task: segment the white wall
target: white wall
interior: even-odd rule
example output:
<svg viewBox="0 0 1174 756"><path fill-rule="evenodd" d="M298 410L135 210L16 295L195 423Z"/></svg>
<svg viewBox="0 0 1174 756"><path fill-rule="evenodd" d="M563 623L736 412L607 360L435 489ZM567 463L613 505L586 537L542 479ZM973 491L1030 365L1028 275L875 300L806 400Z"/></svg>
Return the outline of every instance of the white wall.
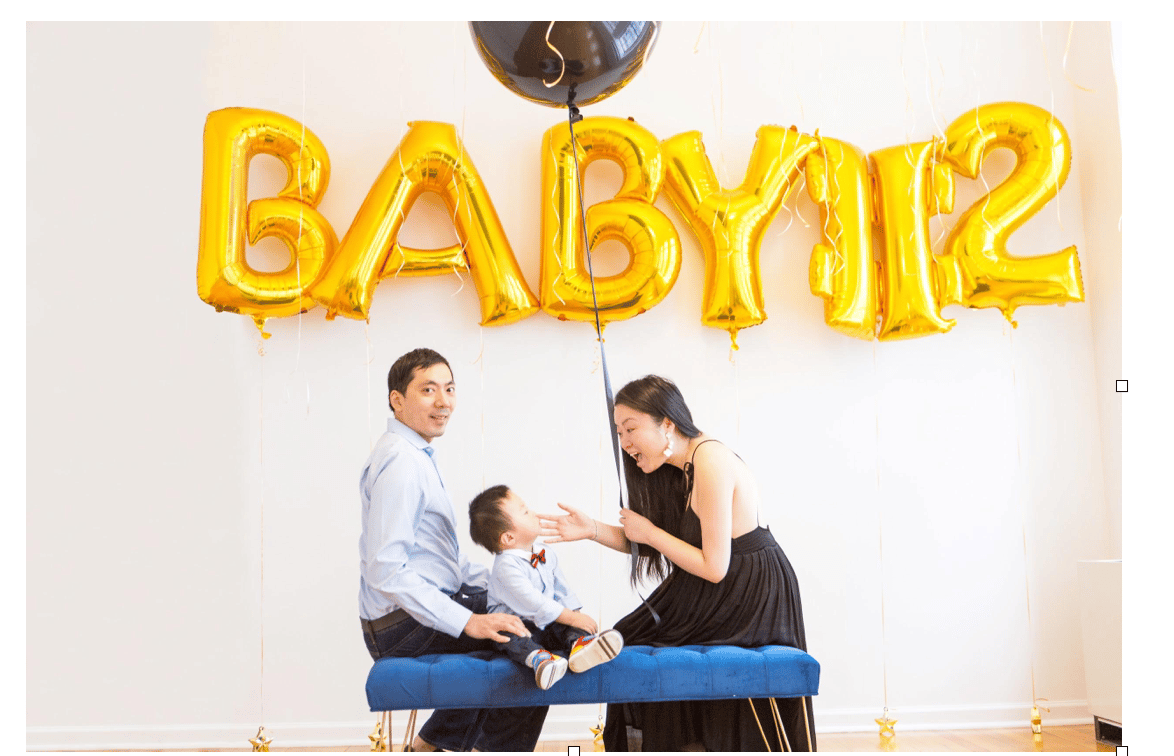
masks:
<svg viewBox="0 0 1174 756"><path fill-rule="evenodd" d="M490 192L531 288L537 288L541 134L566 114L527 103L499 86L478 61L464 24L31 24L28 33L28 418L27 745L32 748L243 746L263 723L278 745L364 743L376 720L362 690L369 663L356 622L357 471L385 422L385 371L399 353L425 344L450 358L462 403L441 443L446 479L459 507L484 485L507 481L536 506L569 502L614 521L616 492L593 329L540 314L511 326L481 329L473 284L453 277L386 280L376 290L369 324L311 313L269 322L266 342L248 318L215 311L195 295L202 125L207 112L232 105L272 109L301 120L325 142L334 170L321 210L341 236L410 119L455 123ZM996 311L949 308L953 332L905 342L865 343L828 329L806 276L819 213L804 192L767 232L761 258L768 322L742 332L734 355L725 332L700 325L702 259L694 237L663 197L658 201L680 230L685 262L675 289L653 311L608 327L606 349L614 384L655 371L678 381L700 425L735 448L757 473L766 503L762 515L786 549L802 585L810 651L822 664L817 728L871 730L885 703L905 727L1025 724L1033 693L1050 701L1052 723L1086 721L1075 560L1120 556L1119 410L1106 404L1104 381L1120 358L1120 271L1118 158L1101 147L1116 137L1116 118L1096 117L1067 78L1111 85L1105 26L1079 25L1062 69L1069 24L701 24L667 22L646 68L630 86L585 114L632 116L661 138L699 128L723 183L738 183L760 124L775 123L848 140L867 151L928 138L975 105L1013 99L1049 108L1069 129L1076 159L1061 194L1011 238L1011 252L1032 255L1078 245L1088 301L1018 310L1016 331ZM589 610L609 625L636 605L621 556L575 543L558 547ZM406 243L436 247L452 238L439 205L422 203L406 224ZM600 706L555 709L545 736L585 738ZM588 200L603 199L620 184L618 170L597 164L588 173ZM273 162L256 161L251 195L273 192L283 178ZM960 179L957 217L984 189ZM1011 162L996 154L985 172L991 183L1006 175Z"/></svg>

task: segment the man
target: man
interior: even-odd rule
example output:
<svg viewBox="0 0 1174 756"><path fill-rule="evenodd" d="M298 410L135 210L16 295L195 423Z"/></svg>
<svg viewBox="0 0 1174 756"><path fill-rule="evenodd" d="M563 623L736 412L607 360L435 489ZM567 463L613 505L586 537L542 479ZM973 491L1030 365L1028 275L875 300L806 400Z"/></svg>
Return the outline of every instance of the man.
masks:
<svg viewBox="0 0 1174 756"><path fill-rule="evenodd" d="M389 403L394 415L388 422L388 431L378 440L362 472L360 484L363 522L360 544L360 614L365 642L373 658L412 657L436 653L460 653L493 649L492 641L509 641L503 631L526 636L530 634L517 616L486 612L487 568L471 562L460 552L453 506L434 460L431 442L444 432L456 404L456 386L447 360L432 349L415 349L396 360L388 374ZM533 751L549 707L436 710L411 744L416 751Z"/></svg>

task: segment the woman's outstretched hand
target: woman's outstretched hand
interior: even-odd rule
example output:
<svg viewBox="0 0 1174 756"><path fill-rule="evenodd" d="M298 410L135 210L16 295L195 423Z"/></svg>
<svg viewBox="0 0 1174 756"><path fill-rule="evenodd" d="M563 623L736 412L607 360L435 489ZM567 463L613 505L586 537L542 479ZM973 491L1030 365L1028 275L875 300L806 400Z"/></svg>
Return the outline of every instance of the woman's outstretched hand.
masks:
<svg viewBox="0 0 1174 756"><path fill-rule="evenodd" d="M544 542L549 543L567 542L593 538L596 533L595 521L582 511L558 502L559 507L568 513L564 515L538 515L542 528L541 535Z"/></svg>
<svg viewBox="0 0 1174 756"><path fill-rule="evenodd" d="M648 543L654 531L658 529L648 518L627 508L620 510L619 517L620 523L626 537L630 542L639 543Z"/></svg>

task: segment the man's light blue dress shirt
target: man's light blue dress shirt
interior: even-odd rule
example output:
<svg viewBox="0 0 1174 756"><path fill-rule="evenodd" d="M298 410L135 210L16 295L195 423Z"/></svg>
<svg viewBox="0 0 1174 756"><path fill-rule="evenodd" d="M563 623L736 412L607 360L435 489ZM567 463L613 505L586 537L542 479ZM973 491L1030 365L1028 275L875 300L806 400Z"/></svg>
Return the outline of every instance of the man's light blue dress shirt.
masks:
<svg viewBox="0 0 1174 756"><path fill-rule="evenodd" d="M359 544L361 569L359 599L361 617L374 620L400 608L424 625L455 637L461 634L472 612L449 598L465 584L486 588L489 571L482 565L470 562L460 553L454 509L435 462L432 447L420 435L393 417L388 420L388 430L377 442L363 470L360 482L362 509L362 532Z"/></svg>
<svg viewBox="0 0 1174 756"><path fill-rule="evenodd" d="M488 589L488 611L510 613L532 622L541 629L555 621L565 608L575 610L582 609L582 603L570 589L562 572L558 567L557 554L547 549L545 555L546 562L530 566L531 550L511 549L499 553L494 561Z"/></svg>

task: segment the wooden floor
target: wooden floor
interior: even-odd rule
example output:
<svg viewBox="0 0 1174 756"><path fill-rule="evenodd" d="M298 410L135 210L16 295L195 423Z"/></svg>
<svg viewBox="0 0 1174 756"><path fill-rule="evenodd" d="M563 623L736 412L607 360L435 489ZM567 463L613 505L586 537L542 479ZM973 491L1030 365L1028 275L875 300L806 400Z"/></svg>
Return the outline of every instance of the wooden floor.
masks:
<svg viewBox="0 0 1174 756"><path fill-rule="evenodd" d="M1043 735L1033 735L1029 728L946 731L899 731L895 738L882 740L876 733L818 733L818 743L820 751L835 752L1094 752L1100 751L1114 753L1116 748L1096 743L1092 724L1071 726L1045 726ZM273 742L272 752L370 752L370 745L344 745L332 747L281 747L280 742ZM538 752L566 752L569 746L578 746L584 756L592 751L592 740L586 739L579 741L547 741L539 743ZM247 744L243 748L223 749L197 749L201 751L252 751Z"/></svg>

